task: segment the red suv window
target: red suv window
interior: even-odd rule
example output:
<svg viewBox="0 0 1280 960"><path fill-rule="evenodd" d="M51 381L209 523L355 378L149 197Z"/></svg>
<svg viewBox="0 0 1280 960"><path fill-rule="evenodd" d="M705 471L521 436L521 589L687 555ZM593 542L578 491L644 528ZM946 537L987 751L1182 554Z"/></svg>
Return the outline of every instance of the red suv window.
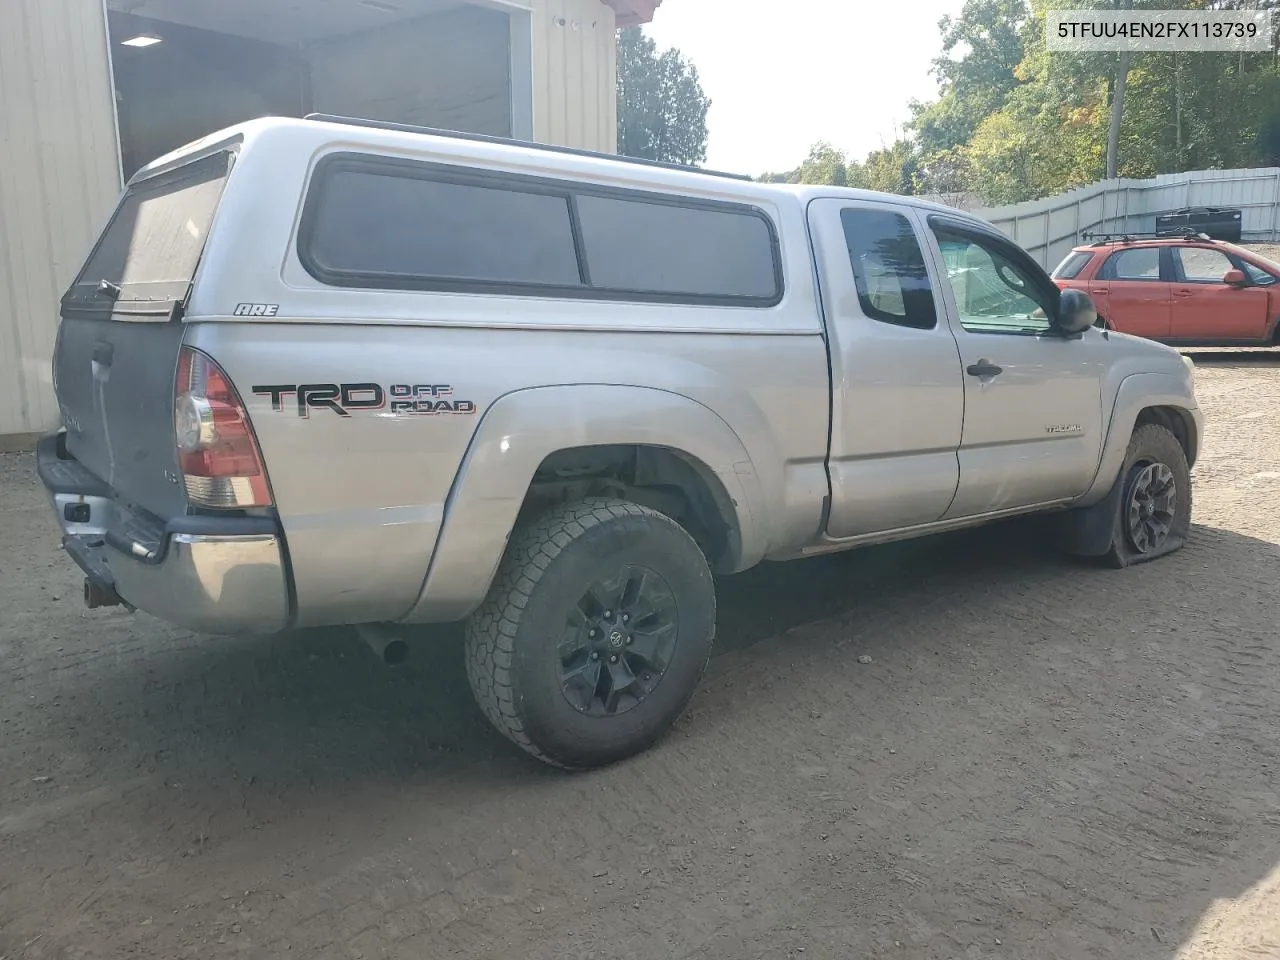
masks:
<svg viewBox="0 0 1280 960"><path fill-rule="evenodd" d="M1107 260L1099 274L1099 279L1142 281L1159 281L1161 277L1160 261L1161 257L1161 249L1156 247L1140 247L1117 251Z"/></svg>
<svg viewBox="0 0 1280 960"><path fill-rule="evenodd" d="M1092 258L1092 252L1075 251L1067 256L1052 273L1052 278L1069 280L1077 277L1084 267Z"/></svg>
<svg viewBox="0 0 1280 960"><path fill-rule="evenodd" d="M1198 247L1185 247L1177 249L1177 255L1181 268L1183 282L1194 283L1221 283L1224 276L1234 266L1230 258L1222 251Z"/></svg>

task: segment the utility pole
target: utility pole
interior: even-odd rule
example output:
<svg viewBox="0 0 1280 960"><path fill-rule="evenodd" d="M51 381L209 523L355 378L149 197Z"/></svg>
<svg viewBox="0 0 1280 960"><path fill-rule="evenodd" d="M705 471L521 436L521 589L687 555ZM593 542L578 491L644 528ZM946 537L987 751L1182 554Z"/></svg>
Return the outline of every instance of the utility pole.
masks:
<svg viewBox="0 0 1280 960"><path fill-rule="evenodd" d="M1111 114L1107 145L1106 178L1111 179L1117 177L1118 147L1126 85L1132 55L1130 50L1126 49L1119 52L1113 89ZM1132 10L1132 0L1113 0L1113 7L1117 9Z"/></svg>

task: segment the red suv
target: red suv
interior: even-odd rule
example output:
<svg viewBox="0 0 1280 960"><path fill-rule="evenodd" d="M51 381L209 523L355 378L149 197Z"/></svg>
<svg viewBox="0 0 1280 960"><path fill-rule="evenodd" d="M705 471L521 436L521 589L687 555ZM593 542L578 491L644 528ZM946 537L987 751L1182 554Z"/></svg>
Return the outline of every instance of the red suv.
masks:
<svg viewBox="0 0 1280 960"><path fill-rule="evenodd" d="M1051 274L1059 287L1087 291L1097 307L1098 323L1110 329L1176 345L1280 345L1280 265L1231 243L1217 241L1200 236L1146 238L1108 238L1074 249Z"/></svg>

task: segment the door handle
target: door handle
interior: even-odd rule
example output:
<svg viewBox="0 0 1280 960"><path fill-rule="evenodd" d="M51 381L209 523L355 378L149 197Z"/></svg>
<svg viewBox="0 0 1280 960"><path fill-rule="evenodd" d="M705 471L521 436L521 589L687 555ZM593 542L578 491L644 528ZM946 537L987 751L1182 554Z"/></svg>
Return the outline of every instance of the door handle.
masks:
<svg viewBox="0 0 1280 960"><path fill-rule="evenodd" d="M966 372L971 376L982 378L988 378L996 376L1003 372L1001 367L994 364L990 361L986 359L981 359L976 363L971 365L966 368Z"/></svg>

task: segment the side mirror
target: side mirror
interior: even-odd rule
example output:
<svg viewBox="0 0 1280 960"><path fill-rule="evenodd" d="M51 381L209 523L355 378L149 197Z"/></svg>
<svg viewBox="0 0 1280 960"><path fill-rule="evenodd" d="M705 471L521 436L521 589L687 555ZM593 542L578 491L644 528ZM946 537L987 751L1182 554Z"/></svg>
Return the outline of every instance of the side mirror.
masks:
<svg viewBox="0 0 1280 960"><path fill-rule="evenodd" d="M1224 276L1222 281L1224 284L1236 286L1241 285L1245 285L1248 281L1245 273L1241 270L1233 268L1227 271Z"/></svg>
<svg viewBox="0 0 1280 960"><path fill-rule="evenodd" d="M1060 333L1072 336L1078 335L1094 325L1097 319L1097 311L1090 297L1082 291L1073 288L1069 288L1061 292L1055 326Z"/></svg>

